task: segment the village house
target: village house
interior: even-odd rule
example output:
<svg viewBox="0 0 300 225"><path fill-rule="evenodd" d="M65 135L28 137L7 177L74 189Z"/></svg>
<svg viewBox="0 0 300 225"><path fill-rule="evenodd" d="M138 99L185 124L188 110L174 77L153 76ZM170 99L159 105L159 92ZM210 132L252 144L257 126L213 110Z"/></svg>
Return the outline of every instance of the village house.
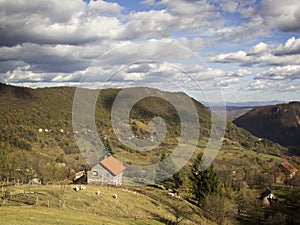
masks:
<svg viewBox="0 0 300 225"><path fill-rule="evenodd" d="M268 187L259 197L259 198L262 202L262 206L265 207L269 207L272 203L277 202L277 197L273 194L272 190Z"/></svg>
<svg viewBox="0 0 300 225"><path fill-rule="evenodd" d="M293 178L296 174L297 172L297 168L296 168L291 164L287 161L286 161L282 163L281 162L281 167L282 169L285 173L288 179L289 179Z"/></svg>
<svg viewBox="0 0 300 225"><path fill-rule="evenodd" d="M275 167L273 168L272 172L274 179L275 182L276 180L276 183L285 183L289 180L293 178L296 174L298 170L297 169L296 167L295 167L287 161L286 161L279 164Z"/></svg>
<svg viewBox="0 0 300 225"><path fill-rule="evenodd" d="M111 156L107 158L106 158L93 167L91 169L87 174L87 183L90 184L109 184L113 185L118 186L122 185L122 180L123 172L126 168L123 164L113 157Z"/></svg>

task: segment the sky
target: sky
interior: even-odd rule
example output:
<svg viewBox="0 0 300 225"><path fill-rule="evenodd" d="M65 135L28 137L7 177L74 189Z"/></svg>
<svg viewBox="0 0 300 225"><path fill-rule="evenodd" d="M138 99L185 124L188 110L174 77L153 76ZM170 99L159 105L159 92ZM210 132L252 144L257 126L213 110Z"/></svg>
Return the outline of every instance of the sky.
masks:
<svg viewBox="0 0 300 225"><path fill-rule="evenodd" d="M0 0L0 82L20 86L36 88L40 87L69 86L96 88L105 88L143 86L152 87L168 91L183 91L200 101L221 101L234 102L257 101L300 101L300 0L294 0L178 0L135 0L131 1L119 0L96 1L70 0L21 0L17 1Z"/></svg>

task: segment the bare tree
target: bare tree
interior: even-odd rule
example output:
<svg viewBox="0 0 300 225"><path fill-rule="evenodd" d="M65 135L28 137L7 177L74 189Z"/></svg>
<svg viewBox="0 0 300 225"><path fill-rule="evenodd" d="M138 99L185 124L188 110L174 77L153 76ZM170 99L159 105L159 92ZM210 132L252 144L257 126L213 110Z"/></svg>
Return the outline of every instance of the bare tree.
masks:
<svg viewBox="0 0 300 225"><path fill-rule="evenodd" d="M175 216L175 220L174 225L178 225L182 223L185 219L189 218L192 213L191 209L187 207L184 205L173 204L171 205L170 203L168 210Z"/></svg>

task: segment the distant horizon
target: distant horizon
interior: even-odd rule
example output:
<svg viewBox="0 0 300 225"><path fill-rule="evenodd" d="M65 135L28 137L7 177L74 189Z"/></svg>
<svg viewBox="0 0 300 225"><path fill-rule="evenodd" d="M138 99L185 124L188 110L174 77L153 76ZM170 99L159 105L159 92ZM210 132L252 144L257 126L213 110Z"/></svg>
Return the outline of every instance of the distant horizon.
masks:
<svg viewBox="0 0 300 225"><path fill-rule="evenodd" d="M273 100L261 101L263 100L257 101L253 100L254 101L241 101L237 102L225 101L224 100L225 106L234 107L246 107L244 108L251 107L269 105L283 104L287 104L291 102L300 102L300 101L294 100ZM49 86L33 87L27 86L23 86L20 84L12 84L0 82L0 84L16 87L27 88L34 89L53 88L61 88L66 87L77 88L79 87L68 85ZM218 106L224 104L221 102L207 102L200 99L195 99L204 105L207 106L211 106L212 108L215 106L219 107ZM147 88L151 88L153 87L142 86L138 86L141 87ZM116 87L112 89L122 89L122 87ZM86 88L89 89L94 89L96 90L98 88ZM176 93L178 91L167 91ZM158 88L157 88L158 90L162 91L164 91ZM102 88L105 89L110 89L108 88ZM186 94L188 93L183 92Z"/></svg>

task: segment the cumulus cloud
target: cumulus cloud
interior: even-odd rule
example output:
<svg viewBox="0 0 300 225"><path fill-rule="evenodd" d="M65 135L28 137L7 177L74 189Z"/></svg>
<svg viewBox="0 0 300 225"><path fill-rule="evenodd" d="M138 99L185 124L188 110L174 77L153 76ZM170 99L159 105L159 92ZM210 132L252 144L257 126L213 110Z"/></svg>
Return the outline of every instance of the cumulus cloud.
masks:
<svg viewBox="0 0 300 225"><path fill-rule="evenodd" d="M280 0L260 0L262 1L250 0L243 1L229 0L220 1L214 0L210 0L216 5L217 5L226 17L226 13L234 13L235 15L234 19L230 20L223 20L222 25L214 27L215 35L219 38L216 40L224 40L231 41L235 43L242 43L245 41L253 40L255 38L267 35L277 30L281 32L289 32L300 33L300 2L297 0L288 0L284 1Z"/></svg>
<svg viewBox="0 0 300 225"><path fill-rule="evenodd" d="M294 85L288 82L277 81L275 82L270 82L266 80L255 80L252 82L243 89L246 91L267 91L271 93L273 92L271 91L288 92L298 90L299 86Z"/></svg>
<svg viewBox="0 0 300 225"><path fill-rule="evenodd" d="M215 6L208 1L197 1L175 0L161 0L156 5L166 7L166 9L175 19L174 21L177 25L176 30L185 30L187 29L194 30L194 32L198 32L203 31L207 28L213 26L217 26L216 19L220 18L220 14L216 10Z"/></svg>
<svg viewBox="0 0 300 225"><path fill-rule="evenodd" d="M238 5L238 1L226 0L228 1L221 1L221 7L222 11L230 13L235 13L239 4Z"/></svg>
<svg viewBox="0 0 300 225"><path fill-rule="evenodd" d="M118 16L124 8L117 3L113 3L100 0L101 1L97 0L98 1L90 1L88 5L86 7L87 14L88 16L97 17L98 15L111 16Z"/></svg>
<svg viewBox="0 0 300 225"><path fill-rule="evenodd" d="M252 72L248 70L244 69L239 69L236 71L230 71L226 73L226 76L233 77L244 77L252 74Z"/></svg>
<svg viewBox="0 0 300 225"><path fill-rule="evenodd" d="M224 54L220 54L214 57L212 57L210 61L212 62L227 63L233 63L237 62L244 61L247 56L247 53L244 51L240 50L240 51L229 53Z"/></svg>
<svg viewBox="0 0 300 225"><path fill-rule="evenodd" d="M251 55L257 55L266 54L264 53L268 52L268 48L269 48L267 44L263 42L262 42L258 43L258 44L254 46L250 49L248 54Z"/></svg>
<svg viewBox="0 0 300 225"><path fill-rule="evenodd" d="M1 82L7 83L12 82L36 82L45 81L47 82L52 80L53 76L53 75L50 76L48 75L37 73L32 72L29 64L24 66L18 67L12 71L9 71L1 76Z"/></svg>
<svg viewBox="0 0 300 225"><path fill-rule="evenodd" d="M80 44L97 40L105 39L114 35L115 31L119 29L120 24L117 18L113 16L105 16L120 12L122 8L115 3L109 3L102 1L91 1L88 5L80 0L69 0L62 2L57 0L45 1L47 0L35 1L12 1L4 0L0 2L0 31L1 35L0 40L0 45L14 45L20 43L29 42L43 44Z"/></svg>
<svg viewBox="0 0 300 225"><path fill-rule="evenodd" d="M300 54L300 38L296 39L295 37L291 37L290 40L289 38L285 44L279 44L279 46L273 51L274 55L278 56L283 55L293 55Z"/></svg>
<svg viewBox="0 0 300 225"><path fill-rule="evenodd" d="M279 0L263 0L259 8L258 9L258 14L265 18L265 23L271 26L276 27L281 31L284 32L300 32L300 2L297 0L287 0L283 1Z"/></svg>
<svg viewBox="0 0 300 225"><path fill-rule="evenodd" d="M165 9L146 11L131 12L127 15L122 14L123 7L116 3L108 2L101 0L95 1L91 1L87 4L81 0L69 0L62 2L58 0L52 0L48 1L44 0L32 2L28 0L20 1L1 0L0 5L0 31L1 35L0 40L0 45L13 45L28 42L42 44L66 44L77 45L102 40L134 40L142 38L154 38L167 37L181 30L201 30L213 24L212 18L217 14L214 10L213 6L206 2L190 2L182 0L170 1L164 0L156 4L163 6Z"/></svg>
<svg viewBox="0 0 300 225"><path fill-rule="evenodd" d="M86 53L90 49L87 47L85 48L77 46L59 45L52 46L48 45L42 45L27 43L10 47L4 47L0 48L0 60L4 61L8 64L15 64L16 62L28 64L33 72L66 72L64 73L72 72L86 68L90 63L85 59ZM10 70L9 66L7 70ZM90 50L92 55L91 48ZM1 71L6 72L8 71Z"/></svg>
<svg viewBox="0 0 300 225"><path fill-rule="evenodd" d="M239 69L235 71L230 71L224 72L226 71L219 70L219 76L216 77L216 79L221 87L231 87L231 86L240 82L242 78L248 76L252 74L252 72L248 70L244 69Z"/></svg>
<svg viewBox="0 0 300 225"><path fill-rule="evenodd" d="M238 63L243 66L252 66L256 64L260 66L270 66L275 65L279 66L294 65L300 65L300 58L298 52L300 48L300 43L299 39L293 37L287 40L285 44L280 44L276 47L273 48L262 42L258 43L256 46L251 47L249 51L241 51L227 53L218 55L210 58L209 62L228 63Z"/></svg>
<svg viewBox="0 0 300 225"><path fill-rule="evenodd" d="M287 66L281 67L271 68L268 70L257 74L256 79L260 79L277 80L284 80L288 79L293 80L300 79L300 65L289 65Z"/></svg>
<svg viewBox="0 0 300 225"><path fill-rule="evenodd" d="M128 40L141 38L146 37L168 37L176 29L178 25L174 17L170 13L165 10L161 10L157 11L153 10L148 12L139 12L131 13L128 18L129 22L122 27L122 29L118 35L118 39L124 39Z"/></svg>

